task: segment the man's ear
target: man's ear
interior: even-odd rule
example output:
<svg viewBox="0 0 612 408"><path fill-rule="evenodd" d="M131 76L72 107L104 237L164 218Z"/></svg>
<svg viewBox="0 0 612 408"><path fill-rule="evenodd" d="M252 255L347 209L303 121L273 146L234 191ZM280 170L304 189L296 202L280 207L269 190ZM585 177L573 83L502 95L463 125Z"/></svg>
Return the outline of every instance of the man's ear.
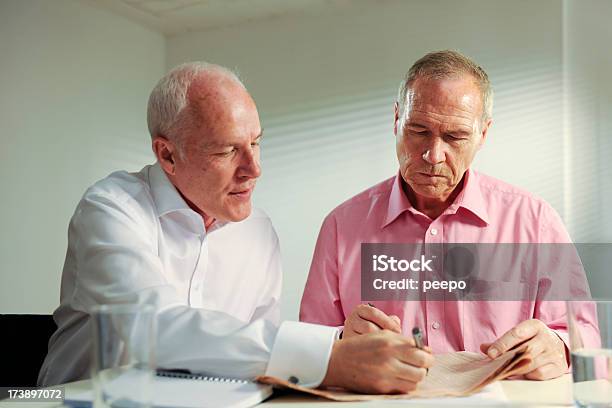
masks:
<svg viewBox="0 0 612 408"><path fill-rule="evenodd" d="M399 124L399 105L397 101L394 104L394 125L393 127L394 135L397 136Z"/></svg>
<svg viewBox="0 0 612 408"><path fill-rule="evenodd" d="M488 119L483 125L480 136L479 144L478 149L482 148L486 140L488 131L492 123L492 119Z"/></svg>
<svg viewBox="0 0 612 408"><path fill-rule="evenodd" d="M155 136L152 142L152 148L155 155L163 170L169 175L175 175L175 160L177 153L177 148L175 144L170 140L163 136Z"/></svg>

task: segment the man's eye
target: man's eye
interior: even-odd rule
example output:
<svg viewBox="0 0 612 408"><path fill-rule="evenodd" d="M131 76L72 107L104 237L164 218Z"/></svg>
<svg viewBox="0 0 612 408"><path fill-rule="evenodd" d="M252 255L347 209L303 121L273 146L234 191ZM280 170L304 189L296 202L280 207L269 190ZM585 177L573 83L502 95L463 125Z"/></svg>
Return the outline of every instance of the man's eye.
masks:
<svg viewBox="0 0 612 408"><path fill-rule="evenodd" d="M260 141L258 140L251 143L252 148L253 147L258 146L260 145Z"/></svg>
<svg viewBox="0 0 612 408"><path fill-rule="evenodd" d="M234 153L236 150L235 148L231 148L233 149L217 153L214 155L221 157L227 157Z"/></svg>

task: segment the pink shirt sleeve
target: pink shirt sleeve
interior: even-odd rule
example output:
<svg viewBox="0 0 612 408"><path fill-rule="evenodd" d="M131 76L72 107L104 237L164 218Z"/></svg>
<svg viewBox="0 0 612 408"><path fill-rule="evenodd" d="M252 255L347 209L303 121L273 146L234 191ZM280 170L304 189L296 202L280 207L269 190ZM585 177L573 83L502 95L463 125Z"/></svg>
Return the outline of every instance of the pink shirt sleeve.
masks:
<svg viewBox="0 0 612 408"><path fill-rule="evenodd" d="M562 271L560 276L556 276L556 284L561 292L551 294L551 298L555 299L567 298L570 294L572 298L583 299L590 297L590 292L584 269L577 252L566 250L558 250L560 256L551 263L551 271L554 275L554 270ZM566 356L569 367L570 364L570 345L568 329L568 319L565 301L559 300L537 300L533 317L545 323L552 331L556 333L566 346ZM542 214L539 243L572 243L571 239L560 217L553 208L545 205ZM578 316L584 324L581 329L581 337L594 340L600 337L594 309L591 302L584 302L584 306L579 309Z"/></svg>
<svg viewBox="0 0 612 408"><path fill-rule="evenodd" d="M342 326L345 319L340 299L338 273L338 252L337 225L333 213L325 218L318 237L308 277L301 302L300 313L300 321L331 326Z"/></svg>

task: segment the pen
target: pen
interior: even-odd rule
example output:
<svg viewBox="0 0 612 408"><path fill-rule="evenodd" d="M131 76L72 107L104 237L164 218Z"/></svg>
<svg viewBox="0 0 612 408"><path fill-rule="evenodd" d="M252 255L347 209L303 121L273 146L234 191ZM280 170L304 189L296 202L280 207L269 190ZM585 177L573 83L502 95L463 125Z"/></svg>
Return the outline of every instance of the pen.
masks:
<svg viewBox="0 0 612 408"><path fill-rule="evenodd" d="M421 329L418 327L414 327L412 331L413 338L415 342L417 348L421 349L421 351L424 347L422 333Z"/></svg>
<svg viewBox="0 0 612 408"><path fill-rule="evenodd" d="M418 327L414 327L412 331L413 338L416 346L418 349L423 350L424 348L422 330ZM426 372L428 373L428 368L426 368Z"/></svg>

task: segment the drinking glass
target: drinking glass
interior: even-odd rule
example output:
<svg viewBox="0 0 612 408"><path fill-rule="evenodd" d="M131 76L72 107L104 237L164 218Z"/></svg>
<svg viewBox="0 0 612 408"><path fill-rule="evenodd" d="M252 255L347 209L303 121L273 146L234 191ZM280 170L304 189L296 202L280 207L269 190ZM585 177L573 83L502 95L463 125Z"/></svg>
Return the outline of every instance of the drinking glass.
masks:
<svg viewBox="0 0 612 408"><path fill-rule="evenodd" d="M154 355L155 351L155 311L153 306L136 304L97 305L90 311L93 337L92 364L91 371L94 389L94 408L124 407L137 408L149 408L151 404L152 387L155 371Z"/></svg>
<svg viewBox="0 0 612 408"><path fill-rule="evenodd" d="M571 355L574 401L578 407L601 408L612 408L612 301L606 300L593 300L591 301L568 301L567 306ZM591 325L590 321L596 323Z"/></svg>

